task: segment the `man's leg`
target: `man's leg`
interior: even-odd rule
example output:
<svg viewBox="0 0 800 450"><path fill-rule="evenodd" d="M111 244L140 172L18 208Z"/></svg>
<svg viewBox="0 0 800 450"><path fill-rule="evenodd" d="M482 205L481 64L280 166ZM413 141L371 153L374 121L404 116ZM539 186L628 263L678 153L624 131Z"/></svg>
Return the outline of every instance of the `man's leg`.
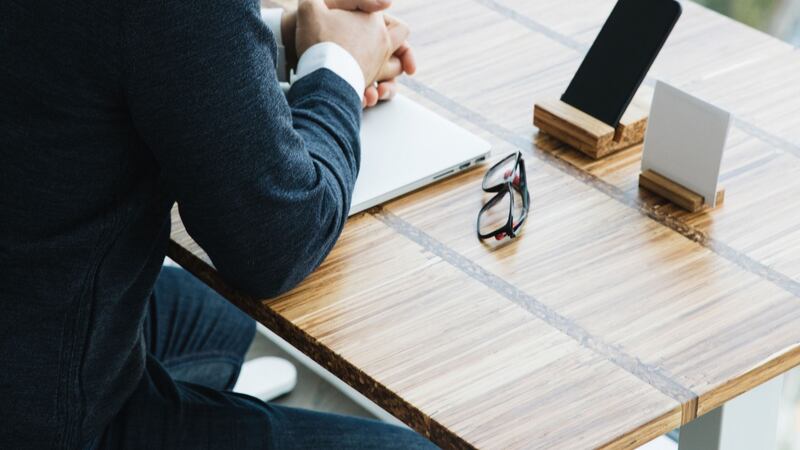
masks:
<svg viewBox="0 0 800 450"><path fill-rule="evenodd" d="M412 430L372 420L273 405L269 405L271 409L271 422L278 431L272 437L273 448L291 450L316 449L348 449L427 450L438 448L431 442Z"/></svg>
<svg viewBox="0 0 800 450"><path fill-rule="evenodd" d="M150 355L144 378L121 412L114 419L100 440L98 449L152 449L189 450L235 449L240 450L258 449L295 450L358 449L415 450L436 448L432 443L413 431L376 421L321 413L267 404L247 395L211 389L204 386L173 380L165 369Z"/></svg>
<svg viewBox="0 0 800 450"><path fill-rule="evenodd" d="M145 329L148 351L146 372L137 389L101 438L98 448L225 449L420 449L435 448L432 443L412 431L375 421L270 405L252 397L227 391L235 382L242 358L254 335L254 322L189 274L179 269L164 268L154 292Z"/></svg>
<svg viewBox="0 0 800 450"><path fill-rule="evenodd" d="M145 322L145 338L147 350L167 371L173 379L202 385L219 390L230 390L234 386L246 352L253 341L256 322L183 269L171 267L163 267L151 297Z"/></svg>

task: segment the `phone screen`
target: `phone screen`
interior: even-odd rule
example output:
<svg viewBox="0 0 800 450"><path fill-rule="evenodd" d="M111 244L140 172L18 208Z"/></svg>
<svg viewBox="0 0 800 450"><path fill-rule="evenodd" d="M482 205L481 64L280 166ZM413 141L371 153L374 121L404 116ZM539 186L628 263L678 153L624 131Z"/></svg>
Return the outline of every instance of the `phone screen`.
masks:
<svg viewBox="0 0 800 450"><path fill-rule="evenodd" d="M612 11L561 99L565 102L612 126L616 127L682 12L680 4L674 0L619 0Z"/></svg>

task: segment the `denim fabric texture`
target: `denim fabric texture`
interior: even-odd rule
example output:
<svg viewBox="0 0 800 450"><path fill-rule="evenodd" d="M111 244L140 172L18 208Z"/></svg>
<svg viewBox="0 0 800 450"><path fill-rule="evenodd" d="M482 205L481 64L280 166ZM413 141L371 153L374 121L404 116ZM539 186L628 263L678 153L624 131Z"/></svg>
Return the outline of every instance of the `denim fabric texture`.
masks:
<svg viewBox="0 0 800 450"><path fill-rule="evenodd" d="M145 374L133 394L101 436L96 439L89 449L297 449L435 449L431 443L412 431L375 421L315 412L267 404L245 395L229 392L234 385L244 357L255 333L255 322L182 269L164 267L158 279L147 309L144 331L147 360Z"/></svg>
<svg viewBox="0 0 800 450"><path fill-rule="evenodd" d="M236 382L245 355L255 336L255 321L242 312L183 269L163 266L146 309L143 334L147 354L158 362L173 380L201 385L218 390L231 390Z"/></svg>
<svg viewBox="0 0 800 450"><path fill-rule="evenodd" d="M145 343L147 307L166 250L170 229L170 209L176 201L187 230L207 252L226 281L247 293L266 299L291 288L317 266L333 246L345 222L359 163L360 100L351 86L325 68L298 81L284 97L275 76L275 40L260 18L258 0L84 0L5 0L0 3L0 301L0 366L0 448L29 449L78 448L102 433L122 410L147 388L154 402L205 396L222 405L253 403L245 399L232 400L208 388L201 393L159 388L168 382L168 369L180 371L180 360L162 363L148 354ZM227 424L228 431L262 422L265 414L257 413Z"/></svg>

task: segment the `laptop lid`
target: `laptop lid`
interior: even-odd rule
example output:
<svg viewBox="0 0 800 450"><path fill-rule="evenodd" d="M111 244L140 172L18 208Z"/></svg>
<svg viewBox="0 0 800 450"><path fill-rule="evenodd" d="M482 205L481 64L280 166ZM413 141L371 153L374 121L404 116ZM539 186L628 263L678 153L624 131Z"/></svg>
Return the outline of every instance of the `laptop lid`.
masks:
<svg viewBox="0 0 800 450"><path fill-rule="evenodd" d="M490 151L491 144L402 95L398 95L391 101L382 103L364 112L361 130L361 164L351 204L350 215L354 214L479 164L487 157Z"/></svg>

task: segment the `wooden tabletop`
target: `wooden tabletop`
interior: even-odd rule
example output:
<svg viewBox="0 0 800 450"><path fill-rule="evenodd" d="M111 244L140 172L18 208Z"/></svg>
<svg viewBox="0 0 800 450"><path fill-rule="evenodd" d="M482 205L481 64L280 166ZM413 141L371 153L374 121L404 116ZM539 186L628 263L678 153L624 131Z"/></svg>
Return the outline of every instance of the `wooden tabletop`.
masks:
<svg viewBox="0 0 800 450"><path fill-rule="evenodd" d="M352 386L442 447L553 448L634 447L687 422L800 363L800 52L795 48L692 3L684 3L684 13L645 83L661 78L736 114L720 178L727 191L725 204L712 212L686 213L637 188L641 148L634 148L596 162L538 133L531 123L533 102L560 96L613 5L612 0L395 0L394 13L410 24L420 71L402 82L404 94L492 142L495 156L521 149L526 159L534 209L521 237L511 243L484 245L475 238L475 217L486 197L479 188L484 169L477 169L352 217L331 255L316 272L292 292L273 300L249 299L229 287L209 265L206 256L188 236L175 215L170 255L222 294Z"/></svg>

